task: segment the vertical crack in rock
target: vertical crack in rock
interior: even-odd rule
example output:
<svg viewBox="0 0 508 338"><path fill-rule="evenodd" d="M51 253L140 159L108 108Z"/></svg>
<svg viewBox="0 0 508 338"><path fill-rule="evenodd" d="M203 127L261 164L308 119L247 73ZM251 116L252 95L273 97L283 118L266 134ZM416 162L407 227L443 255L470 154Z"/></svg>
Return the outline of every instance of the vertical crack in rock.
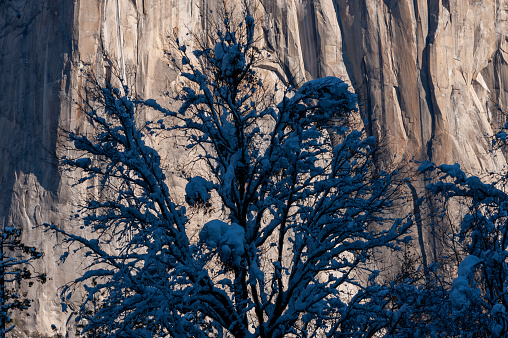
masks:
<svg viewBox="0 0 508 338"><path fill-rule="evenodd" d="M428 30L425 39L425 46L422 52L422 60L420 72L420 76L425 96L426 105L430 114L431 122L430 138L427 142L427 147L426 152L429 161L434 161L433 150L432 146L435 138L436 122L436 113L435 109L439 109L435 105L435 101L433 95L433 88L432 77L430 71L430 55L436 32L437 32L440 1L427 0L427 20ZM415 9L419 9L417 4Z"/></svg>
<svg viewBox="0 0 508 338"><path fill-rule="evenodd" d="M321 45L320 38L321 38L317 29L316 14L316 7L320 1L304 0L301 6L298 10L298 26L299 42L302 50L303 64L306 74L305 79L310 80L322 77L319 66L321 57L321 50L317 47Z"/></svg>
<svg viewBox="0 0 508 338"><path fill-rule="evenodd" d="M118 42L119 55L120 59L121 73L122 78L125 82L127 80L125 68L125 62L123 46L124 41L123 37L123 33L122 29L121 20L119 0L115 0L116 2L116 17L118 36L117 38Z"/></svg>

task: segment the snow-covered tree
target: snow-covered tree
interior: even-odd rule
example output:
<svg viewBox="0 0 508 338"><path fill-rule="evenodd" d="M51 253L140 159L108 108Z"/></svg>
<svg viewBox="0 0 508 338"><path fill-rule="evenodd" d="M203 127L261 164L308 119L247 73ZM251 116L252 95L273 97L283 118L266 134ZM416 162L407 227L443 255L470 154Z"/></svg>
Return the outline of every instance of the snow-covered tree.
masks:
<svg viewBox="0 0 508 338"><path fill-rule="evenodd" d="M29 267L32 261L40 258L44 255L33 247L25 245L21 240L22 231L20 228L6 227L0 231L0 337L5 337L5 334L10 331L16 326L12 324L12 310L24 311L30 306L31 300L21 293L20 284L25 282L30 285L37 281L44 283L47 280L45 274L39 273L33 273Z"/></svg>
<svg viewBox="0 0 508 338"><path fill-rule="evenodd" d="M136 337L173 336L205 337L209 336L260 337L371 336L389 325L384 303L380 302L387 290L375 282L379 271L370 271L374 251L396 249L412 222L408 217L397 218L395 210L404 181L399 172L383 170L376 165L377 141L353 124L357 98L339 78L331 77L310 81L297 88L265 83L255 68L265 54L255 46L254 19L247 13L241 21L226 12L222 27L196 50L191 51L177 40L178 51L170 56L185 83L177 100L182 106L176 111L164 108L153 99L145 100L131 96L126 86L116 89L109 83L89 82L83 108L93 132L69 135L75 156L62 157L63 168L80 171L83 177L76 183L96 188L76 217L89 236L79 236L54 224L47 226L82 248L90 262L89 269L62 293L65 303L75 288L83 285L87 296L76 310L84 332L104 332L103 336ZM205 165L208 175L189 177L185 199L189 208L215 200L220 202L223 217L198 224L199 236L194 236L185 206L176 204L159 153L146 142L160 134L184 137L188 158ZM136 113L141 109L150 109L161 114L160 120L141 123Z"/></svg>

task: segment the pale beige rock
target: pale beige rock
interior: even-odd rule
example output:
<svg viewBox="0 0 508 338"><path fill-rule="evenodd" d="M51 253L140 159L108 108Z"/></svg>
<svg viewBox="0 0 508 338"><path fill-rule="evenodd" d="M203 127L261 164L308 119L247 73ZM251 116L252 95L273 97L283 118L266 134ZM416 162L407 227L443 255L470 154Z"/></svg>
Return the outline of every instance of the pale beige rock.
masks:
<svg viewBox="0 0 508 338"><path fill-rule="evenodd" d="M488 137L506 120L495 105L506 111L508 106L508 0L463 1L459 0L252 0L261 24L265 47L279 59L261 65L268 77L287 79L292 75L296 84L327 75L339 76L353 85L362 103L361 110L369 122L368 131L389 145L385 157L404 161L412 157L444 163L459 162L471 172L500 170L506 160L487 151L490 141ZM61 312L56 292L58 287L73 277L73 269L81 263L75 258L70 264L58 265L54 262L64 250L56 237L31 228L44 222L56 222L69 227L67 219L82 191L70 189L68 179L59 175L55 165L57 126L82 132L87 127L74 103L83 84L81 70L91 69L100 76L107 76L107 68L112 65L138 95L160 98L160 92L179 87L164 55L168 36L176 36L185 41L187 32L200 32L203 28L216 1L194 0L79 0L75 1L13 0L0 4L0 153L0 224L24 226L27 241L44 249L46 256L41 266L52 279L44 286L29 291L36 301L33 307L34 316L19 318L20 328L49 335L54 334L50 324L56 324L58 332L63 333L65 316ZM172 151L176 145L154 141L172 166L178 165L181 153ZM181 194L183 181L170 177L171 186ZM226 1L233 9L235 1Z"/></svg>

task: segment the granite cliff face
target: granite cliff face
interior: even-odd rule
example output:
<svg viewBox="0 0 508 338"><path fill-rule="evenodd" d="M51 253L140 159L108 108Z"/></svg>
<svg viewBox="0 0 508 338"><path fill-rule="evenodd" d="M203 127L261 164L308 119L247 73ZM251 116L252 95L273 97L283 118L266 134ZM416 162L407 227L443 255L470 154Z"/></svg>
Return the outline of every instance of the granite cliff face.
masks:
<svg viewBox="0 0 508 338"><path fill-rule="evenodd" d="M292 74L296 83L333 74L351 83L360 97L362 110L369 121L368 131L388 144L387 156L401 161L414 157L442 163L458 162L473 172L498 170L505 165L505 158L488 153L489 135L506 120L497 108L508 111L508 0L255 0L260 30L266 47L276 55L281 62L262 66L274 75L287 79ZM47 253L41 267L51 279L46 285L28 290L34 301L31 315L16 318L20 329L50 335L65 330L66 315L62 314L56 293L58 287L72 278L74 269L81 264L78 258L59 266L55 262L63 252L60 239L32 227L48 221L65 225L77 196L84 192L70 187L69 178L59 175L55 162L59 139L58 127L73 130L86 128L76 104L83 84L82 69L90 69L107 76L108 69L114 68L142 97L156 97L172 85L176 75L168 68L164 53L169 35L186 39L186 31L197 32L207 28L207 18L216 1L196 0L79 0L75 1L37 0L0 0L0 188L0 226L13 225L25 227L25 240ZM169 145L163 150L177 160ZM226 1L231 6L236 1Z"/></svg>
<svg viewBox="0 0 508 338"><path fill-rule="evenodd" d="M486 137L504 118L495 107L497 103L503 110L508 104L506 76L508 56L507 25L508 1L389 1L323 1L267 1L265 6L270 21L275 23L269 39L287 66L305 79L334 75L350 80L363 102L362 109L369 115L371 132L387 142L393 155L430 159L437 162L459 162L472 170L492 170L503 164L502 160L494 160L485 154Z"/></svg>

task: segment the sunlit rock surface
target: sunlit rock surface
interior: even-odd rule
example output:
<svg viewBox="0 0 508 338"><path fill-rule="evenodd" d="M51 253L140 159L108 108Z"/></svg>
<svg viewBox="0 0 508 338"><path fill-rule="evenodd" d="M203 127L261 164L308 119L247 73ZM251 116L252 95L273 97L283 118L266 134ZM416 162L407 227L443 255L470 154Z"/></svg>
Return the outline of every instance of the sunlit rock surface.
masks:
<svg viewBox="0 0 508 338"><path fill-rule="evenodd" d="M505 164L504 158L488 152L489 136L506 120L498 109L508 110L508 1L416 0L251 0L255 6L263 45L280 61L262 65L263 69L284 80L294 77L294 84L319 77L335 75L352 84L360 99L362 112L369 122L368 131L387 143L386 159L405 161L413 157L443 163L458 162L471 172L500 170ZM85 191L71 188L72 177L60 176L55 164L57 149L63 140L58 128L81 131L86 127L77 104L83 83L82 70L92 70L100 76L107 76L110 68L129 83L136 95L159 98L162 92L175 88L175 73L168 68L164 51L168 46L168 36L188 39L187 32L199 32L207 28L215 1L167 0L78 0L74 1L24 0L0 1L0 188L0 224L25 227L25 241L42 249L46 254L39 268L47 272L50 279L46 285L28 290L34 301L30 316L22 315L16 318L19 337L33 331L48 335L65 332L66 314L62 313L56 289L77 274L74 269L85 266L77 257L64 264L55 263L65 249L56 237L33 227L46 222L53 222L71 227L68 217ZM179 154L171 143L158 144L171 165L179 162ZM183 181L170 177L170 184L177 191L183 191ZM233 9L236 4L228 0L227 4Z"/></svg>

